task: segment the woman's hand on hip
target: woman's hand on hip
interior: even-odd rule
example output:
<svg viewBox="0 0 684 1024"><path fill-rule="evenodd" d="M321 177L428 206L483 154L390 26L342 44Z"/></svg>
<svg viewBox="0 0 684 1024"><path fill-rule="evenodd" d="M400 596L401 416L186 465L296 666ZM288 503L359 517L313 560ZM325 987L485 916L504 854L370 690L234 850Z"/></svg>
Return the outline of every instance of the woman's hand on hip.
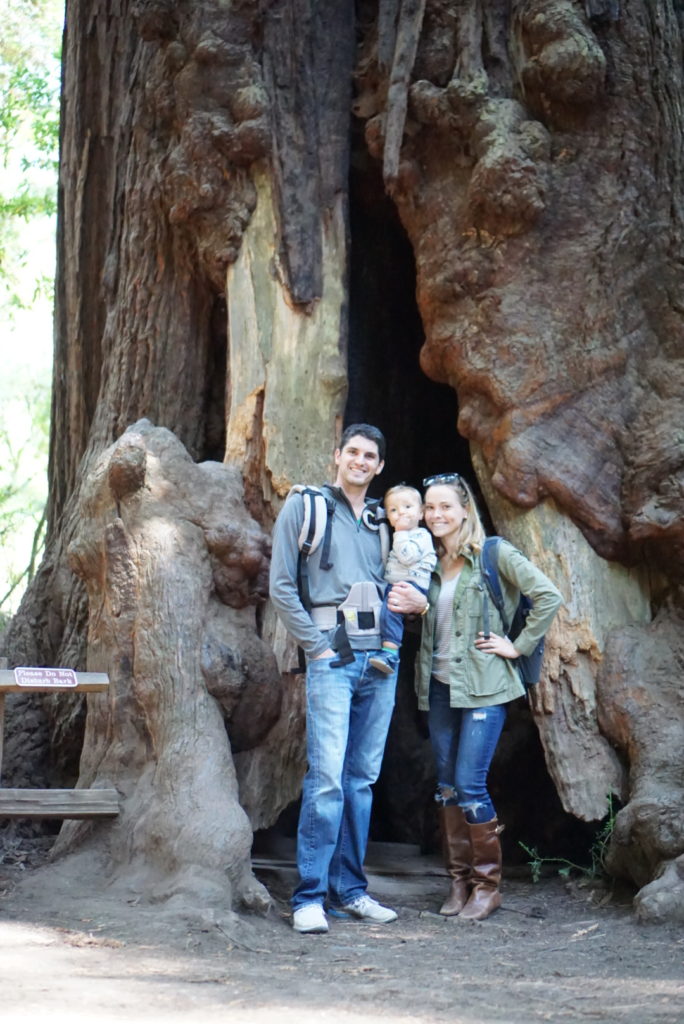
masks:
<svg viewBox="0 0 684 1024"><path fill-rule="evenodd" d="M520 652L516 649L514 645L507 637L503 637L491 632L486 639L484 632L480 632L475 641L475 646L480 650L484 652L494 654L509 659L514 659L518 657Z"/></svg>
<svg viewBox="0 0 684 1024"><path fill-rule="evenodd" d="M413 585L405 581L401 581L393 585L388 600L388 605L390 610L402 614L421 614L425 609L427 605L427 597Z"/></svg>

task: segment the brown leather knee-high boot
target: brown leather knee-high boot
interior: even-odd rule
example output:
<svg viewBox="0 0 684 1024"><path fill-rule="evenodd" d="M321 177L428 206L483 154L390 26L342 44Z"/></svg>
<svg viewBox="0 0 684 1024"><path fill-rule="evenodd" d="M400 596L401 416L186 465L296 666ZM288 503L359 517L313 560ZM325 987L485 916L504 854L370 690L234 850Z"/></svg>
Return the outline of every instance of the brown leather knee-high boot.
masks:
<svg viewBox="0 0 684 1024"><path fill-rule="evenodd" d="M468 825L462 807L455 805L447 805L440 808L443 850L445 865L451 878L451 885L449 894L438 912L445 916L453 916L460 913L467 902L470 890L469 883L471 872L471 843Z"/></svg>
<svg viewBox="0 0 684 1024"><path fill-rule="evenodd" d="M499 836L504 826L499 826L497 817L488 822L468 825L472 849L471 894L459 917L464 919L479 920L486 918L501 905L501 896L499 891L502 869L501 846Z"/></svg>

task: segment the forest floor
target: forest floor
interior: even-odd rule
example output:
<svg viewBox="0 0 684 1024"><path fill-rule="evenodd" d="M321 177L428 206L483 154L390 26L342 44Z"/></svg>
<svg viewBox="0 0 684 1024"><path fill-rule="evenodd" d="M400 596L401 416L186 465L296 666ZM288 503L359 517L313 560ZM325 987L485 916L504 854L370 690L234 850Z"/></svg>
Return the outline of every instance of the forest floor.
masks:
<svg viewBox="0 0 684 1024"><path fill-rule="evenodd" d="M293 875L287 864L264 864L256 871L275 899L267 917L243 917L213 909L145 904L134 896L125 898L53 865L37 865L35 857L17 856L0 860L0 1011L5 1024L50 1020L52 1024L164 1022L246 1024L439 1024L528 1024L539 1021L626 1024L680 1024L684 1019L684 928L639 925L632 914L629 894L619 895L598 885L550 877L536 883L522 876L506 879L503 907L484 923L442 918L435 912L447 885L436 861L409 855L394 865L375 850L378 869L369 871L372 893L399 910L399 921L385 927L332 918L328 935L302 936L291 931L287 898Z"/></svg>

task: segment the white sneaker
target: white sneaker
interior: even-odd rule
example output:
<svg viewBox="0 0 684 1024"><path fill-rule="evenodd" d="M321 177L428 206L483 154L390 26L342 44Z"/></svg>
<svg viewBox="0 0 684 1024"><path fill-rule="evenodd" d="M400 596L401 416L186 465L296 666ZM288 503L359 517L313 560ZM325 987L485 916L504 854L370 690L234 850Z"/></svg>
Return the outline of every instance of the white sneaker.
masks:
<svg viewBox="0 0 684 1024"><path fill-rule="evenodd" d="M380 904L374 899L366 894L362 894L341 908L345 912L359 919L365 920L376 923L389 923L397 920L397 913L393 910Z"/></svg>
<svg viewBox="0 0 684 1024"><path fill-rule="evenodd" d="M318 903L307 903L295 910L293 914L293 926L294 930L300 933L308 933L315 934L328 932L328 925L322 905Z"/></svg>

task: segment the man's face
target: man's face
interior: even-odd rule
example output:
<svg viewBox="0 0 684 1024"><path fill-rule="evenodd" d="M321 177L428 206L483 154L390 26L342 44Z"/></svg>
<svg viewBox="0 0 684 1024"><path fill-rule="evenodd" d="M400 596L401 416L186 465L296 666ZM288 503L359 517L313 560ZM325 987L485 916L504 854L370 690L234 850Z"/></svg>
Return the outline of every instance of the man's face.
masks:
<svg viewBox="0 0 684 1024"><path fill-rule="evenodd" d="M343 448L335 450L335 463L337 467L336 485L354 488L367 488L373 478L381 472L384 464L380 459L377 443L360 435L353 435Z"/></svg>

